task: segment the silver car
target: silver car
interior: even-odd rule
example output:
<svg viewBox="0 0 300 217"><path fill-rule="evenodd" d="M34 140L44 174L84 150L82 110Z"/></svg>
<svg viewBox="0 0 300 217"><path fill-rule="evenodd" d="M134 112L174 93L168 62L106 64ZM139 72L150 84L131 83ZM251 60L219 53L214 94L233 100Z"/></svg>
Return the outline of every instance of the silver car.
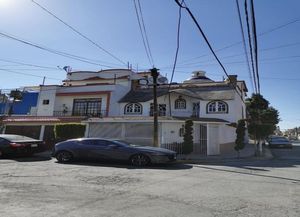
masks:
<svg viewBox="0 0 300 217"><path fill-rule="evenodd" d="M146 146L141 146L135 145L119 140L113 140L98 138L82 138L78 139L73 139L62 142L56 144L52 154L59 162L64 163L69 162L76 159L86 159L107 160L111 160L126 161L130 163L135 166L143 166L147 165L151 163L164 163L171 162L176 160L176 152L166 149L154 147Z"/></svg>
<svg viewBox="0 0 300 217"><path fill-rule="evenodd" d="M267 141L269 145L270 148L289 148L291 149L293 147L291 142L285 137L279 136L272 136L270 137L269 137Z"/></svg>

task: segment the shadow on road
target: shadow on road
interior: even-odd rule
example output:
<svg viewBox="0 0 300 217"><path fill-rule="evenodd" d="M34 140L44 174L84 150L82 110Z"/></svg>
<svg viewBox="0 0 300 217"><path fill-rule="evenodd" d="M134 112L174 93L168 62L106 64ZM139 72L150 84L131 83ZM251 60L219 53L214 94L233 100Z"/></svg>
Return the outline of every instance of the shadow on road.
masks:
<svg viewBox="0 0 300 217"><path fill-rule="evenodd" d="M105 167L112 167L117 168L132 169L130 170L137 169L148 169L167 170L184 170L193 168L193 165L177 163L161 164L153 164L143 167L141 167L133 166L126 162L122 162L106 161L108 162L100 161L76 161L72 162L64 164L65 165L75 165L86 166ZM57 164L61 164L59 163L56 161Z"/></svg>
<svg viewBox="0 0 300 217"><path fill-rule="evenodd" d="M256 173L253 172L253 168L243 168L249 170L240 171L227 169L219 168L214 168L207 166L195 165L195 167L209 170L225 172L239 174L247 175L251 176L255 176L269 178L278 179L288 181L296 182L296 183L300 182L300 179L296 179L283 177L279 176L268 175ZM269 171L267 170L261 170L264 171Z"/></svg>
<svg viewBox="0 0 300 217"><path fill-rule="evenodd" d="M45 152L41 153L37 153L33 155L26 156L22 155L16 156L10 156L2 158L0 158L0 160L11 160L19 162L30 162L43 161L47 161L51 160L51 154L48 152Z"/></svg>

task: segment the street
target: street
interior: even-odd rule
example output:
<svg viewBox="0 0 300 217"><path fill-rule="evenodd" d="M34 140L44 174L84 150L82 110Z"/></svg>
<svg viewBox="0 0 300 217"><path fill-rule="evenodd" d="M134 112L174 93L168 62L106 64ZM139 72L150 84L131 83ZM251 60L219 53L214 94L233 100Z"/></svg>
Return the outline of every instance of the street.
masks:
<svg viewBox="0 0 300 217"><path fill-rule="evenodd" d="M147 216L164 217L185 216L189 217L210 216L270 216L274 217L291 216L300 216L300 146L296 146L291 150L277 149L272 150L275 157L270 160L229 161L224 163L193 165L184 164L158 165L145 168L135 168L128 165L112 164L106 164L97 162L64 164L58 164L55 159L51 159L46 155L39 155L30 158L0 159L0 204L1 216L7 217L75 216L96 217Z"/></svg>

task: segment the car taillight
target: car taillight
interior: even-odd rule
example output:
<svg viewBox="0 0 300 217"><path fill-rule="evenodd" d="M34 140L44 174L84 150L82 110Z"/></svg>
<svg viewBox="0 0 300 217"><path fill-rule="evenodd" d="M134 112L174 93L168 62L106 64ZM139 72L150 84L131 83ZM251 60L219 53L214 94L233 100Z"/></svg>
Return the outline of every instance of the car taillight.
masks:
<svg viewBox="0 0 300 217"><path fill-rule="evenodd" d="M10 143L10 147L15 148L25 147L26 145L25 144L15 143Z"/></svg>

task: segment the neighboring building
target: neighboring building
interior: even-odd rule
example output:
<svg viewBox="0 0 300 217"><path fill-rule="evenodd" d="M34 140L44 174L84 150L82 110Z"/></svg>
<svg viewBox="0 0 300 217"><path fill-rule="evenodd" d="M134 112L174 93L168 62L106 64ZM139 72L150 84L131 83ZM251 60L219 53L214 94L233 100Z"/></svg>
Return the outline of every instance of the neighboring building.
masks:
<svg viewBox="0 0 300 217"><path fill-rule="evenodd" d="M53 125L59 123L83 123L87 124L86 137L96 137L126 139L131 142L147 145L152 145L153 125L153 81L150 72L144 72L136 73L128 69L112 69L95 72L86 71L68 72L62 85L52 85L40 86L36 107L32 106L28 115L20 116L14 115L5 119L6 132L22 132L33 137L49 141L53 141ZM198 71L193 73L192 77L182 83L176 83L168 84L165 77L159 75L157 92L158 98L159 120L159 141L162 147L169 147L183 141L183 127L186 119L194 120L194 154L211 155L218 155L232 150L236 136L234 127L238 120L245 118L246 111L245 100L247 89L244 81L238 81L236 76L230 76L230 81L214 81L206 77L204 71Z"/></svg>
<svg viewBox="0 0 300 217"><path fill-rule="evenodd" d="M114 69L112 70L102 70L98 72L81 71L75 72L68 72L67 76L62 85L41 85L39 88L39 93L34 106L31 102L32 100L26 97L19 103L28 105L28 112L24 112L20 110L19 114L14 113L9 117L4 120L6 126L5 133L18 133L41 139L50 138L54 137L48 133L53 131L53 125L59 123L68 123L72 122L81 123L82 120L92 117L97 117L99 118L117 115L119 111L118 102L132 87L137 81L145 78L146 74L141 74L135 73L131 70L127 69ZM15 109L18 104L14 101L14 111Z"/></svg>
<svg viewBox="0 0 300 217"><path fill-rule="evenodd" d="M22 91L21 90L22 100L18 100L14 101L14 100L9 98L7 94L0 94L0 114L3 115L7 115L9 112L13 115L26 115L30 114L32 107L36 107L39 93L39 90L35 87L24 87Z"/></svg>

